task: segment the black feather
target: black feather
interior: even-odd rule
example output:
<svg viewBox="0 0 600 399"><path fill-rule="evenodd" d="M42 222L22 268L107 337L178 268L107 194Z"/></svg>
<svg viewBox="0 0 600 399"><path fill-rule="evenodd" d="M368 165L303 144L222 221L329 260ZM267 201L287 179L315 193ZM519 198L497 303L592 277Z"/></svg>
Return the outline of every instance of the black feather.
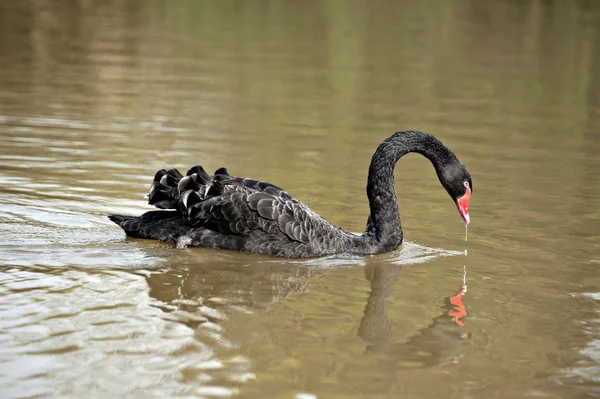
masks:
<svg viewBox="0 0 600 399"><path fill-rule="evenodd" d="M188 176L193 174L197 174L201 183L204 184L210 181L212 178L204 169L201 165L197 165L188 170L189 171L185 174Z"/></svg>
<svg viewBox="0 0 600 399"><path fill-rule="evenodd" d="M214 172L214 175L223 175L229 178L231 177L226 168L224 167L222 167L218 169Z"/></svg>

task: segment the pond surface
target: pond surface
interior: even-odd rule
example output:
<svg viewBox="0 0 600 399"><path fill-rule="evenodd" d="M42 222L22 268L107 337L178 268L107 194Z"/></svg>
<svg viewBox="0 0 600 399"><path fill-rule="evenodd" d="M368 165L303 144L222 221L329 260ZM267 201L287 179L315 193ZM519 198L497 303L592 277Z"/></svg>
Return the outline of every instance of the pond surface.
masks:
<svg viewBox="0 0 600 399"><path fill-rule="evenodd" d="M3 399L48 397L215 398L584 398L600 396L600 3L595 1L313 1L27 1L0 1L0 395ZM149 209L144 198L156 169L203 164L209 171L225 165L232 174L259 178L281 186L328 220L351 231L363 231L368 213L365 185L369 160L377 145L395 130L417 129L433 133L453 149L470 170L474 183L468 241L460 218L427 160L415 154L402 158L395 171L406 244L395 252L376 256L289 260L208 249L176 249L169 244L128 238L105 217L110 213L139 214Z"/></svg>

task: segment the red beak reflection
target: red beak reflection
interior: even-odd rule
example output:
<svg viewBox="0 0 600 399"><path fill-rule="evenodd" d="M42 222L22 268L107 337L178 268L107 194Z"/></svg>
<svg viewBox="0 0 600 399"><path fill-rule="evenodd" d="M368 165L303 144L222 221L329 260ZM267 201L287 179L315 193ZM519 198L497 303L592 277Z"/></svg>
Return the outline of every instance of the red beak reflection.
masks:
<svg viewBox="0 0 600 399"><path fill-rule="evenodd" d="M468 225L470 222L470 217L468 211L469 203L471 194L471 190L469 186L466 189L466 193L461 197L460 197L456 200L456 204L461 217L464 221L465 225Z"/></svg>

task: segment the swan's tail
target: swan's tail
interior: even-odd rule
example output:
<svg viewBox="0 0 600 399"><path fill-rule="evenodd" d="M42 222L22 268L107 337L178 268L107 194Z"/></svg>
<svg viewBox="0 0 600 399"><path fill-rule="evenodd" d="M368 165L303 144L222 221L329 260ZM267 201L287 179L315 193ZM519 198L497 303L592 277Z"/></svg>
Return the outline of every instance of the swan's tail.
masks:
<svg viewBox="0 0 600 399"><path fill-rule="evenodd" d="M121 215L109 215L108 218L119 226L124 230L126 234L135 237L141 236L137 233L140 231L140 217L129 216Z"/></svg>
<svg viewBox="0 0 600 399"><path fill-rule="evenodd" d="M191 227L182 222L182 212L187 215L187 206L210 196L220 194L223 181L228 181L232 178L224 167L217 169L214 176L209 175L201 166L193 166L184 177L177 169L166 170L162 169L156 173L148 195L148 203L162 209L171 209L176 211L151 211L139 216L111 215L107 217L122 228L126 234L132 237L155 239L166 241L175 242L179 236L186 232ZM195 196L191 198L191 192L195 192Z"/></svg>
<svg viewBox="0 0 600 399"><path fill-rule="evenodd" d="M132 237L141 238L154 239L166 241L175 241L177 237L181 234L180 230L185 227L181 223L181 216L179 212L167 211L151 211L139 216L109 215L108 218L122 228L127 235Z"/></svg>

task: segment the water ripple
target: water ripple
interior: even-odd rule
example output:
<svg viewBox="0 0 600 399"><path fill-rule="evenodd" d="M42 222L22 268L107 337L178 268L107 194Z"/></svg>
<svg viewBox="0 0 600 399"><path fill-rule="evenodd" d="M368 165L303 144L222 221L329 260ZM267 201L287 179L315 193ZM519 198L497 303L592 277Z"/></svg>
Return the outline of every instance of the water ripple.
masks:
<svg viewBox="0 0 600 399"><path fill-rule="evenodd" d="M198 331L175 319L168 317L160 308L160 302L148 296L148 286L143 276L124 272L47 271L43 272L13 269L0 271L0 310L3 316L0 322L0 383L4 397L21 397L35 395L83 397L101 385L106 393L119 397L144 389L152 389L156 392L175 392L194 394L211 392L217 396L234 393L236 389L207 385L195 387L180 381L179 374L193 375L197 381L208 382L215 380L215 373L231 374L233 379L243 381L252 375L246 361L241 368L238 360L215 358L213 350L197 338Z"/></svg>

